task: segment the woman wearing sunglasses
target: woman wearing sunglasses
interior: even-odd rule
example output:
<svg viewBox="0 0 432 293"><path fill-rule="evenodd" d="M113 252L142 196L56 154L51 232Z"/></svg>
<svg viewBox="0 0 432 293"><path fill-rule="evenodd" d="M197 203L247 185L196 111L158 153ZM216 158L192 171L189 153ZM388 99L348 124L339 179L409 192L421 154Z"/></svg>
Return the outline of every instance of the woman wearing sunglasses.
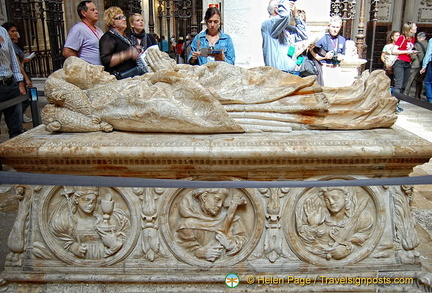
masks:
<svg viewBox="0 0 432 293"><path fill-rule="evenodd" d="M116 76L117 79L125 78L143 74L144 72L137 64L137 59L140 52L139 48L136 47L131 39L126 36L125 31L127 27L127 22L122 10L119 7L113 6L105 10L103 19L105 24L109 29L100 39L99 48L100 49L101 61L105 68L105 70Z"/></svg>

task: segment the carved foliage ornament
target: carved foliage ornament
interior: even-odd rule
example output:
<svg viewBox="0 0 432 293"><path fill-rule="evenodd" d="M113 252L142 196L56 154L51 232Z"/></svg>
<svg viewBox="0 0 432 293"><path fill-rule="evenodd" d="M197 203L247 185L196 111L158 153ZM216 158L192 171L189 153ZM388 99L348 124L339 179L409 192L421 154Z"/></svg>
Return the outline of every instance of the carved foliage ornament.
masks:
<svg viewBox="0 0 432 293"><path fill-rule="evenodd" d="M422 5L428 6L428 7L432 6L432 0L423 0L419 3Z"/></svg>

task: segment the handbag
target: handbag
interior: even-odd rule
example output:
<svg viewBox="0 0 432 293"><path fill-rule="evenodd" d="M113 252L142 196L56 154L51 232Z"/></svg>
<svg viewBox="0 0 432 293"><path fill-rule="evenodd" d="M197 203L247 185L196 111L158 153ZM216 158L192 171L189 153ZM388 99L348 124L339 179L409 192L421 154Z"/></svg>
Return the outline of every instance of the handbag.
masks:
<svg viewBox="0 0 432 293"><path fill-rule="evenodd" d="M389 55L385 55L384 59L384 63L387 68L390 67L392 67L397 59L398 59L398 55L388 54Z"/></svg>
<svg viewBox="0 0 432 293"><path fill-rule="evenodd" d="M394 64L397 59L398 59L399 55L390 54L386 54L384 58L384 63L386 67L386 68L393 67ZM401 36L403 39L399 48L403 47L403 46L407 41L405 37L406 36ZM391 50L393 50L394 46L393 46Z"/></svg>
<svg viewBox="0 0 432 293"><path fill-rule="evenodd" d="M317 75L318 73L318 71L313 60L311 60L307 54L304 58L302 63L301 63L299 68L300 76L305 77L311 75Z"/></svg>
<svg viewBox="0 0 432 293"><path fill-rule="evenodd" d="M134 66L134 67L130 69L123 72L119 72L115 71L114 74L117 80L126 78L133 77L139 75L141 75L145 73L140 67L136 66Z"/></svg>

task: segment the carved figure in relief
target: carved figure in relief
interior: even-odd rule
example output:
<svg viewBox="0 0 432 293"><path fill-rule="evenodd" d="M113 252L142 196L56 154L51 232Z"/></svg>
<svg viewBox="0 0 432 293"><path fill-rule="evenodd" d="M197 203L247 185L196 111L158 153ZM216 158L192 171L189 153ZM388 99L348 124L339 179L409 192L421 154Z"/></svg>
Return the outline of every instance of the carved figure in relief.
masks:
<svg viewBox="0 0 432 293"><path fill-rule="evenodd" d="M241 219L236 213L238 206L246 204L246 200L238 193L234 193L230 202L226 202L230 191L223 189L198 189L186 195L179 204L179 211L181 218L175 236L178 243L187 251L197 258L213 262L226 256L231 256L237 254L242 248L246 240L246 231ZM223 204L230 204L226 209Z"/></svg>
<svg viewBox="0 0 432 293"><path fill-rule="evenodd" d="M331 187L319 189L319 194L306 200L303 208L296 213L298 235L303 239L305 246L310 252L323 258L339 260L345 258L355 250L355 246L361 246L371 235L373 227L373 219L370 213L366 209L368 202L368 197L359 202L354 190L348 187Z"/></svg>
<svg viewBox="0 0 432 293"><path fill-rule="evenodd" d="M146 60L150 73L132 78L117 80L100 66L92 65L76 57L69 57L65 62L63 68L53 73L45 82L45 94L49 103L42 111L42 118L48 131L79 132L121 130L143 132L222 133L235 132L256 132L263 131L288 132L294 129L367 129L392 126L397 118L394 110L397 100L391 96L389 89L389 80L383 71L365 72L351 87L330 88L322 87L317 84L314 76L302 78L265 66L247 69L222 62L211 62L201 66L177 64L168 55L151 46L146 52Z"/></svg>
<svg viewBox="0 0 432 293"><path fill-rule="evenodd" d="M106 194L104 199L99 200L99 189L95 187L77 187L71 190L65 188L64 198L55 209L49 221L51 227L54 235L62 242L65 250L71 253L77 258L94 260L98 259L102 259L113 255L121 249L130 228L130 221L122 210L114 208L115 203L112 199L110 193Z"/></svg>

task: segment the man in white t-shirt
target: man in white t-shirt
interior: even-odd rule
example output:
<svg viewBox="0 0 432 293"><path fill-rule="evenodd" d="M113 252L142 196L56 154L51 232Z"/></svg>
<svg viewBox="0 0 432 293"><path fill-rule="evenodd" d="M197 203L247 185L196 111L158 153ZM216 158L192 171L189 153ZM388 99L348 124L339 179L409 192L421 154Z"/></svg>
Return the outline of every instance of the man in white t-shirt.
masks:
<svg viewBox="0 0 432 293"><path fill-rule="evenodd" d="M78 4L77 9L78 14L82 21L73 26L70 30L63 49L62 53L64 57L76 56L94 65L102 65L100 58L99 47L99 38L103 35L103 31L95 25L98 20L98 11L95 5L92 1L83 1Z"/></svg>

